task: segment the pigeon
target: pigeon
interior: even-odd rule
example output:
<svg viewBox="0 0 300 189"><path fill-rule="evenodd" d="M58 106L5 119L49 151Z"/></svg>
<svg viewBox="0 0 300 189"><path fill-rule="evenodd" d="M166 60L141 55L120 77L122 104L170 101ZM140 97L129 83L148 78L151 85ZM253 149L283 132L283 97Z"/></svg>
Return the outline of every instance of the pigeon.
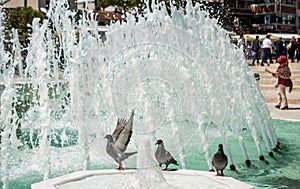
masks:
<svg viewBox="0 0 300 189"><path fill-rule="evenodd" d="M167 169L169 165L169 164L173 164L178 165L177 161L173 158L171 154L164 148L164 144L162 140L161 139L157 140L156 145L157 143L158 147L155 153L155 157L159 163L160 168L162 164L165 164L166 165L165 169L162 170L167 170Z"/></svg>
<svg viewBox="0 0 300 189"><path fill-rule="evenodd" d="M127 122L126 121L126 120L122 118L118 118L117 124L115 129L112 135L108 134L103 138L107 138L107 143L106 150L107 154L111 156L119 165L118 171L119 170L124 170L124 168L122 165L122 161L133 155L137 153L138 152L125 152L129 142L132 135L133 121L134 111L133 109L131 116Z"/></svg>
<svg viewBox="0 0 300 189"><path fill-rule="evenodd" d="M214 155L212 160L212 164L215 168L217 172L216 176L224 176L223 171L227 165L228 164L228 160L226 155L225 154L223 150L223 145L221 144L218 145L218 150ZM219 173L220 170L220 175Z"/></svg>

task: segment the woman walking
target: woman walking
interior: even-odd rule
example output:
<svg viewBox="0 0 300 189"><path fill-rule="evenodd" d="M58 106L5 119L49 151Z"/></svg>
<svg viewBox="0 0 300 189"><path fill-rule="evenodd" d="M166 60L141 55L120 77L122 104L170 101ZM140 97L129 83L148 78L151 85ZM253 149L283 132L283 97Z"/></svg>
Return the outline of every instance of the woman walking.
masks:
<svg viewBox="0 0 300 189"><path fill-rule="evenodd" d="M288 65L288 60L286 56L282 55L277 60L277 61L279 64L276 71L274 72L269 71L266 67L265 70L265 71L271 74L273 75L271 76L278 78L277 86L275 87L278 87L277 98L278 98L278 102L275 108L283 110L287 110L288 108L288 103L286 93L286 87L289 87L289 94L292 90L293 86L293 84L290 78L291 77L291 73L290 69Z"/></svg>

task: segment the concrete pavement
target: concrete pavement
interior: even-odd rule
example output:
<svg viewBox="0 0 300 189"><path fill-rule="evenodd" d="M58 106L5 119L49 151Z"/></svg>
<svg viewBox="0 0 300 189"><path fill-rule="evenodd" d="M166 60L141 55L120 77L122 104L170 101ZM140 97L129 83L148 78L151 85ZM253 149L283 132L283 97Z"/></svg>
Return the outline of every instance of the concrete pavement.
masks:
<svg viewBox="0 0 300 189"><path fill-rule="evenodd" d="M300 124L300 104L289 104L289 108L288 110L284 110L276 109L275 106L276 104L271 103L267 103L267 105L270 111L271 117L274 119L279 119L293 121L299 121L299 126Z"/></svg>

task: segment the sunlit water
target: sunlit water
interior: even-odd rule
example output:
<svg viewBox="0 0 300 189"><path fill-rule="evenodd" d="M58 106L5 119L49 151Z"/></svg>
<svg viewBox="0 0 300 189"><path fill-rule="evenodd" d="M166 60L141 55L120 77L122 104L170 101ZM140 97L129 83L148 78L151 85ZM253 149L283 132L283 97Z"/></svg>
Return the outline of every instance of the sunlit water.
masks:
<svg viewBox="0 0 300 189"><path fill-rule="evenodd" d="M253 74L245 62L242 51L231 44L225 31L196 6L187 5L186 14L172 6L171 18L163 6L152 5L152 13L148 8L142 16L135 17L128 14L126 23L112 25L106 34L107 40L103 43L97 30L97 22L84 16L78 21L74 20L75 13L67 11L66 1L51 1L47 19L41 25L37 19L32 22L33 33L27 51L27 58L23 60L17 32L13 31L10 51L4 51L4 38L0 38L1 87L1 174L2 188L25 188L34 182L79 170L115 168L116 164L105 152L106 142L103 137L113 131L118 117L128 118L132 110L135 109L134 130L128 151L138 150L138 154L125 161L125 168L136 168L147 180L137 180L144 186L150 185L154 182L165 182L153 157L156 139L163 139L168 148L180 164L179 168L208 170L212 168L211 159L218 143L222 142L229 159L229 165L235 165L239 173L226 171L226 175L260 186L258 183L274 184L273 179L278 182L288 180L283 177L286 167L277 167L296 159L290 152L293 148L291 140L297 140L283 135L297 125L293 122L284 133L280 131L288 123L282 123L275 127L279 131L277 136L271 118ZM279 153L274 153L277 160L271 159L268 155L277 145L278 135L283 146ZM253 163L249 169L245 164L246 159ZM269 163L257 159L264 156ZM297 178L289 177L291 184ZM0 28L0 35L4 35L3 27ZM4 20L1 14L1 27ZM89 13L89 18L93 18L93 14ZM280 174L282 179L275 179ZM25 60L26 66L22 66Z"/></svg>
<svg viewBox="0 0 300 189"><path fill-rule="evenodd" d="M238 145L233 143L233 154L237 163L236 165L237 171L230 171L228 167L224 170L225 176L230 176L254 186L257 189L298 189L300 184L300 152L299 150L300 146L299 133L300 135L299 127L300 122L292 122L275 120L274 123L281 145L280 151L275 153L275 159L266 156L266 160L270 163L266 164L265 162L258 160L256 149L253 146L253 141L249 135L249 134L246 135L249 154L252 154L250 158L252 162L252 166L249 169L243 162ZM66 165L61 164L61 170L52 176L53 177L81 169L78 165L72 165L71 162L74 161L79 154L73 147L67 147L62 149L58 148L53 149L57 161L64 161L64 158L68 157L72 157L72 161L69 160L70 163ZM196 150L198 148L198 144L193 142L193 139L186 151L188 169L199 170L208 170L208 168L204 154ZM16 176L10 183L10 188L18 189L29 188L31 184L43 180L42 176L36 172L32 171L25 174L20 174L23 176ZM91 169L114 169L118 166L112 163L108 165L93 165ZM31 151L28 151L23 153L30 158ZM182 168L175 166L171 165L170 168ZM174 158L178 159L178 154L174 154ZM132 161L128 159L127 164ZM166 147L170 147L169 143Z"/></svg>

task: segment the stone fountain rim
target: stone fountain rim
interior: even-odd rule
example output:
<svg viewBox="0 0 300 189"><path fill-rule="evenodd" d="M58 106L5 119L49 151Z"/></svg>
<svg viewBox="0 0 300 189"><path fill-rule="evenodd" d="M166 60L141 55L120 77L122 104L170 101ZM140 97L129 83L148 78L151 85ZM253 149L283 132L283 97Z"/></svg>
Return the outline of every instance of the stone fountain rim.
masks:
<svg viewBox="0 0 300 189"><path fill-rule="evenodd" d="M31 185L31 189L57 189L57 186L65 184L82 180L89 177L105 175L118 175L120 174L125 175L123 174L128 175L133 174L137 172L137 169L130 169L122 171L111 169L107 169L103 170L94 170L78 171L68 174L64 175L54 178L35 183ZM179 170L173 171L163 171L163 175L165 176L172 175L196 177L199 176L208 178L212 180L217 183L222 184L229 186L229 188L250 189L254 189L254 187L248 184L228 176L214 176L217 174L214 172L196 170L180 169Z"/></svg>

